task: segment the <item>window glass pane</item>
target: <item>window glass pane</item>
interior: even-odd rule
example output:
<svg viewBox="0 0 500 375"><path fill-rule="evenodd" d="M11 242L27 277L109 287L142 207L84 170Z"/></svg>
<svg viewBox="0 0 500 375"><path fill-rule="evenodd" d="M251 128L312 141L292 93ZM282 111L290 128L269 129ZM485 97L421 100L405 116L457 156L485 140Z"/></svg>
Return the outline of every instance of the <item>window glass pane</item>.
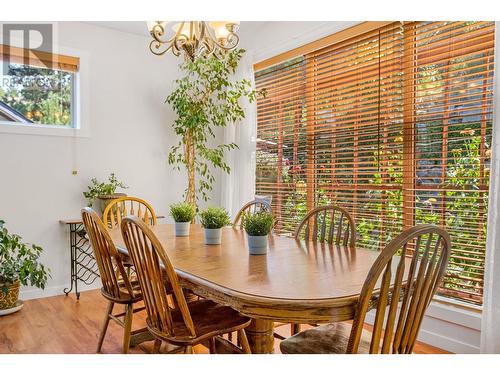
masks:
<svg viewBox="0 0 500 375"><path fill-rule="evenodd" d="M0 121L28 124L53 125L69 127L73 127L73 89L75 74L71 72L34 67L26 65L10 64L7 73L2 76L0 87Z"/></svg>

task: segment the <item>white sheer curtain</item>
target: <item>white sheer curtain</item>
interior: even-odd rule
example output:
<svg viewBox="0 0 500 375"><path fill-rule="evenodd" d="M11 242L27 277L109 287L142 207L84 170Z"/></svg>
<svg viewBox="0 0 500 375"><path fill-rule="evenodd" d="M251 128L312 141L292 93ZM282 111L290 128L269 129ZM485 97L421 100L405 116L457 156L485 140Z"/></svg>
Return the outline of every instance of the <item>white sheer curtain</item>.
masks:
<svg viewBox="0 0 500 375"><path fill-rule="evenodd" d="M494 115L491 168L491 179L489 199L487 249L485 266L484 295L484 300L481 330L481 353L500 353L500 99L500 22L496 22L495 29L495 63L494 78L495 82L494 87Z"/></svg>
<svg viewBox="0 0 500 375"><path fill-rule="evenodd" d="M225 207L231 215L233 219L236 214L243 204L254 199L255 191L255 160L256 128L257 122L256 103L249 103L245 97L242 102L245 113L245 119L234 124L227 126L224 130L223 143L235 142L240 148L231 151L226 154L226 161L231 169L230 175L222 172L221 185L221 194L220 201L223 207ZM254 79L253 64L249 51L242 58L239 64L238 69L235 75L235 79L247 79L255 86Z"/></svg>

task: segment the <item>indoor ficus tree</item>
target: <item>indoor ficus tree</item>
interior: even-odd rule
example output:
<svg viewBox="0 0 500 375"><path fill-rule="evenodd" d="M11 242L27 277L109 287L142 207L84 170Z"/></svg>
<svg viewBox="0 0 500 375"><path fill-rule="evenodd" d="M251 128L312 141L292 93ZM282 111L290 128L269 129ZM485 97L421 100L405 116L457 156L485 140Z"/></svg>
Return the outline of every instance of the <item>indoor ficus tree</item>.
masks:
<svg viewBox="0 0 500 375"><path fill-rule="evenodd" d="M228 174L231 170L224 160L225 152L239 147L234 143L222 144L212 147L208 144L215 136L215 128L225 126L245 118L245 112L239 100L245 96L251 103L255 100L258 93L253 89L250 81L245 79L237 80L231 79L245 50L241 49L236 49L219 58L213 56L208 58L200 57L192 61L187 61L180 65L180 69L184 73L183 77L175 81L175 88L167 98L166 102L172 105L177 117L173 125L175 133L180 136L180 142L171 148L168 158L169 164L175 165L179 171L182 164L186 167L188 179L185 200L195 206L200 198L206 201L215 179L211 168L219 168Z"/></svg>

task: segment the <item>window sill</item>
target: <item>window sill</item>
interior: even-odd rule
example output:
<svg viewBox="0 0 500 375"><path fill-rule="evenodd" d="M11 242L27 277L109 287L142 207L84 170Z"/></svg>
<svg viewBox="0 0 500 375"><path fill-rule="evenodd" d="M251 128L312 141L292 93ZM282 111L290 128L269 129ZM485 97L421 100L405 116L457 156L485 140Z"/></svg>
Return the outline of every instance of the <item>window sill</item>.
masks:
<svg viewBox="0 0 500 375"><path fill-rule="evenodd" d="M481 330L482 307L478 306L459 302L438 296L433 299L426 312L426 315L438 319L449 322L479 331Z"/></svg>
<svg viewBox="0 0 500 375"><path fill-rule="evenodd" d="M13 124L5 122L0 122L0 133L9 134L27 135L50 136L75 137L82 137L87 138L90 136L87 131L83 131L85 129L64 127L60 126L40 125Z"/></svg>
<svg viewBox="0 0 500 375"><path fill-rule="evenodd" d="M438 295L434 296L434 297L432 302L453 307L464 310L477 313L482 314L483 308L483 307L479 305L475 305L471 303L468 303L464 301L457 300L450 298Z"/></svg>

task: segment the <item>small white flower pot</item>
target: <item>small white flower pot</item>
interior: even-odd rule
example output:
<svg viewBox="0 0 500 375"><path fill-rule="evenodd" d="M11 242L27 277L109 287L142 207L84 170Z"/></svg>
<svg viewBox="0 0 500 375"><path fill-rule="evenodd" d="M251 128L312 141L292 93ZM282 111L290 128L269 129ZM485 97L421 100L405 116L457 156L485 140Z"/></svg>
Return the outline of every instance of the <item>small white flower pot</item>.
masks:
<svg viewBox="0 0 500 375"><path fill-rule="evenodd" d="M221 235L222 231L221 228L213 229L211 229L205 228L205 244L210 244L208 245L217 244L221 244Z"/></svg>
<svg viewBox="0 0 500 375"><path fill-rule="evenodd" d="M175 222L175 232L176 236L181 237L189 236L190 230L190 222Z"/></svg>
<svg viewBox="0 0 500 375"><path fill-rule="evenodd" d="M261 236L252 236L247 234L248 243L249 251L250 255L262 255L267 253L268 245L268 237L267 235Z"/></svg>

